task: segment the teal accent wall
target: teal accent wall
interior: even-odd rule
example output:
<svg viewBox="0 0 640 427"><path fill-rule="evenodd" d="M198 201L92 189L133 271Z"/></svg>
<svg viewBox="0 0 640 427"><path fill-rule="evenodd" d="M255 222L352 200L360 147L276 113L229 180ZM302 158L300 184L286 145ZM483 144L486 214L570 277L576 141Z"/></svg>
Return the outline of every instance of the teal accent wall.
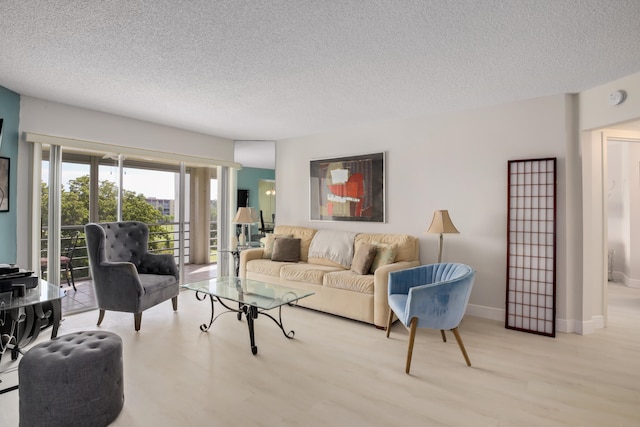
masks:
<svg viewBox="0 0 640 427"><path fill-rule="evenodd" d="M258 187L260 179L275 180L275 169L249 168L244 168L239 170L237 176L237 189L245 189L249 190L249 206L252 207L258 208L259 203L258 196L259 198ZM258 230L258 226L253 226L252 229L251 234L257 234Z"/></svg>
<svg viewBox="0 0 640 427"><path fill-rule="evenodd" d="M16 207L17 205L17 172L18 150L18 137L20 102L20 95L1 86L0 87L0 116L3 120L2 139L0 147L0 156L10 158L9 193L9 212L0 212L0 263L15 263L17 256L17 243L16 239L17 217Z"/></svg>

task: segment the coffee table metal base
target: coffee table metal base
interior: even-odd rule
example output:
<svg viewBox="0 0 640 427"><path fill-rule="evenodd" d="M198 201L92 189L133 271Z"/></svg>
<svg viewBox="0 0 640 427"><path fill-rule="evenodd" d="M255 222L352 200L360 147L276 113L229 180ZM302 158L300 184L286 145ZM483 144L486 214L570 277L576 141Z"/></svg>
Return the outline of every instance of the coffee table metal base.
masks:
<svg viewBox="0 0 640 427"><path fill-rule="evenodd" d="M237 319L241 320L243 314L245 315L247 322L249 333L251 351L253 355L257 354L258 349L255 343L254 320L257 319L259 314L266 316L276 323L283 333L286 338L293 339L296 333L291 329L288 333L284 328L281 315L281 310L282 306L278 306L278 319L269 314L264 310L259 310L257 306L249 304L238 303L238 308L236 309L224 302L222 298L209 294L196 291L196 298L200 301L204 301L208 296L211 307L211 317L208 324L204 323L200 325L200 330L204 332L208 331L211 327L214 321L220 316L227 313L237 313ZM217 302L227 309L215 316L215 311L214 302Z"/></svg>

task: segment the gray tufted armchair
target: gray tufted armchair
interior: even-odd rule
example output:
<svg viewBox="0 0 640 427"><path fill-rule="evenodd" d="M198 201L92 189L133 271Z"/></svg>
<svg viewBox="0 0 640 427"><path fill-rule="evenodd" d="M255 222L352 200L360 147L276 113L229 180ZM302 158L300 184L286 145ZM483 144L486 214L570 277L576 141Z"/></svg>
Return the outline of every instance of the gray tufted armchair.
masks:
<svg viewBox="0 0 640 427"><path fill-rule="evenodd" d="M140 222L129 221L98 224L92 223L84 225L88 255L99 311L98 326L102 321L106 310L134 313L135 330L139 331L143 311L171 298L174 311L177 310L177 299L179 291L179 273L173 255L169 254L152 254L147 251L149 232L147 225Z"/></svg>

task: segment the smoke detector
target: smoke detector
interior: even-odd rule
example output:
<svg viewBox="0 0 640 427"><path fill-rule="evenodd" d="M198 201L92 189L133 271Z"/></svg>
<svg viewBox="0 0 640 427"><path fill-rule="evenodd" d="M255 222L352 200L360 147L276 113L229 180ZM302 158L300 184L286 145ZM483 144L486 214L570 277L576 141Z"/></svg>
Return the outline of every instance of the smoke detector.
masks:
<svg viewBox="0 0 640 427"><path fill-rule="evenodd" d="M619 90L612 92L609 96L609 104L613 106L622 104L625 101L626 97L626 92L623 90Z"/></svg>

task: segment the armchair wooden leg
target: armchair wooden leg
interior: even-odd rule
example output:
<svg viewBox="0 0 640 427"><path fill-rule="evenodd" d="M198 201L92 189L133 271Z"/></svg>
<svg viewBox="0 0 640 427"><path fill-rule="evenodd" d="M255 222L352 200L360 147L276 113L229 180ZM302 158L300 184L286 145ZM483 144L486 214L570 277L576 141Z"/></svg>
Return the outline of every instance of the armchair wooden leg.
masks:
<svg viewBox="0 0 640 427"><path fill-rule="evenodd" d="M99 317L97 322L97 326L100 326L104 318L105 312L105 310L101 309L99 311Z"/></svg>
<svg viewBox="0 0 640 427"><path fill-rule="evenodd" d="M409 374L411 364L413 347L414 346L415 336L418 320L417 318L412 318L410 325L410 334L409 339L407 356L405 372L407 374Z"/></svg>
<svg viewBox="0 0 640 427"><path fill-rule="evenodd" d="M172 298L172 302L173 310L176 311L177 311L178 307L178 296L176 296Z"/></svg>
<svg viewBox="0 0 640 427"><path fill-rule="evenodd" d="M389 307L389 313L387 325L386 335L387 339L390 335L390 331L394 314L392 310Z"/></svg>
<svg viewBox="0 0 640 427"><path fill-rule="evenodd" d="M141 324L142 313L141 312L139 313L134 313L134 324L135 330L136 332L140 330Z"/></svg>
<svg viewBox="0 0 640 427"><path fill-rule="evenodd" d="M452 331L462 352L466 362L468 366L472 366L470 360L458 331L458 330L457 326L456 328L452 329Z"/></svg>
<svg viewBox="0 0 640 427"><path fill-rule="evenodd" d="M441 335L444 343L445 342L447 341L446 338L445 331L443 330L441 330Z"/></svg>

